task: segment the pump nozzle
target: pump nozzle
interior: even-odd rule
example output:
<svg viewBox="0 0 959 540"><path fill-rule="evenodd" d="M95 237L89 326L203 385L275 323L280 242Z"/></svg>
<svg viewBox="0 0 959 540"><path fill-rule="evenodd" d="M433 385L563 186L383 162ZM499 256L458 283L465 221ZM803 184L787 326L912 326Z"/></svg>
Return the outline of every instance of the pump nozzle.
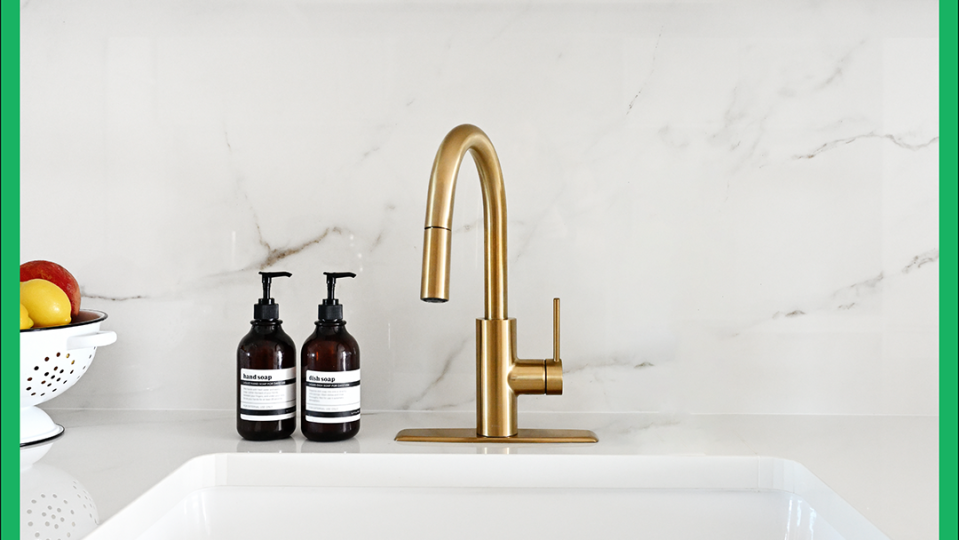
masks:
<svg viewBox="0 0 959 540"><path fill-rule="evenodd" d="M323 272L327 277L327 282L328 296L323 305L336 305L338 302L334 296L334 292L336 281L336 279L347 277L353 278L357 275L351 272Z"/></svg>
<svg viewBox="0 0 959 540"><path fill-rule="evenodd" d="M272 278L277 277L292 277L292 274L288 272L258 272L262 276L263 294L263 298L261 299L261 303L273 303L273 300L270 295L270 290Z"/></svg>
<svg viewBox="0 0 959 540"><path fill-rule="evenodd" d="M288 272L258 272L262 276L263 296L254 307L254 319L261 320L267 320L278 319L279 313L279 307L270 295L270 291L272 279L276 277L292 277L292 274Z"/></svg>
<svg viewBox="0 0 959 540"><path fill-rule="evenodd" d="M324 272L327 280L327 288L328 296L324 299L319 307L319 319L324 320L341 320L343 311L341 306L335 296L335 290L336 280L344 277L355 278L356 274L349 272Z"/></svg>

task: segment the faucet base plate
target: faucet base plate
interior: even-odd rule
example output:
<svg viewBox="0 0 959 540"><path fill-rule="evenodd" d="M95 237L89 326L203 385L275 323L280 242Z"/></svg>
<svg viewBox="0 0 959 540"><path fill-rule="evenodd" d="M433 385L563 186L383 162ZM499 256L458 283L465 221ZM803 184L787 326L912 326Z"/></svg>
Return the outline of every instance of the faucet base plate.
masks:
<svg viewBox="0 0 959 540"><path fill-rule="evenodd" d="M434 442L457 443L481 443L485 444L494 443L506 444L527 443L598 443L598 438L592 431L575 429L519 429L517 436L507 437L487 437L479 436L474 428L421 428L419 429L403 429L396 435L395 440L402 442Z"/></svg>

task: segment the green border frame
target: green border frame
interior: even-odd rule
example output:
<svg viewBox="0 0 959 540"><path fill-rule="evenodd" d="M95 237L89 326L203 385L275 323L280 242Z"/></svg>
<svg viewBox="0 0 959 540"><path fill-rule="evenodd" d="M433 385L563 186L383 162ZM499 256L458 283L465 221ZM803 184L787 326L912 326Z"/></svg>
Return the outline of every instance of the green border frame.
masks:
<svg viewBox="0 0 959 540"><path fill-rule="evenodd" d="M19 538L19 394L17 382L19 378L19 129L20 122L19 95L19 35L19 2L3 0L0 33L0 75L2 82L0 89L0 206L0 292L0 335L2 342L0 353L0 404L0 477L2 481L2 523L0 527L0 538Z"/></svg>
<svg viewBox="0 0 959 540"><path fill-rule="evenodd" d="M940 538L959 538L957 483L959 408L957 384L959 380L959 352L956 329L959 325L957 250L959 246L959 213L956 208L959 201L959 170L956 157L959 152L957 72L959 68L957 21L959 17L956 0L940 0L940 325ZM0 32L0 73L2 80L0 95L0 233L0 335L2 339L1 359L19 358L18 314L19 252L19 1L3 0ZM16 382L19 376L19 361L2 361L0 424L0 475L2 479L2 519L0 538L19 538L19 394Z"/></svg>
<svg viewBox="0 0 959 540"><path fill-rule="evenodd" d="M959 13L957 0L940 0L940 7L940 200L940 444L940 499L939 503L940 523L940 538L959 538L956 509L959 505L957 501L957 431L959 427L957 388L959 357L956 328L959 324L957 297L957 283L959 276L957 269L957 256L959 224L957 209L959 202L959 182L957 130L959 92L957 88L957 73L959 66L957 31Z"/></svg>

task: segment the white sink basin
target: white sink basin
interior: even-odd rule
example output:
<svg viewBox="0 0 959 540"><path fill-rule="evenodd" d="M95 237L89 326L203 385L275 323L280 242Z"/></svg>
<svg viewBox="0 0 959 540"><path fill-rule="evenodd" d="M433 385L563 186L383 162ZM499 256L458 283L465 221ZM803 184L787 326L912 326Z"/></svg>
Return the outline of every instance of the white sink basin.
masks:
<svg viewBox="0 0 959 540"><path fill-rule="evenodd" d="M595 538L782 540L881 539L888 538L801 465L783 459L755 457L674 457L662 456L341 454L216 454L194 458L86 537L91 540L113 539L410 538L422 539Z"/></svg>

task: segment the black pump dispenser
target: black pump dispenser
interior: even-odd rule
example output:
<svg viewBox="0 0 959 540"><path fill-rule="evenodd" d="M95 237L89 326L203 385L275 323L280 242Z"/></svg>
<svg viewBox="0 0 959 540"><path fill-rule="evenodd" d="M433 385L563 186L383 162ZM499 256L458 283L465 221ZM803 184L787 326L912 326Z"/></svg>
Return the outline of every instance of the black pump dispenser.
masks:
<svg viewBox="0 0 959 540"><path fill-rule="evenodd" d="M290 277L293 275L288 272L258 272L262 276L263 296L254 306L254 320L277 320L279 317L279 306L270 295L270 291L272 279L276 277Z"/></svg>
<svg viewBox="0 0 959 540"><path fill-rule="evenodd" d="M343 319L343 307L334 296L335 283L337 279L345 277L353 278L357 275L351 272L323 272L327 277L327 282L328 296L318 307L318 319L322 321L339 321Z"/></svg>

